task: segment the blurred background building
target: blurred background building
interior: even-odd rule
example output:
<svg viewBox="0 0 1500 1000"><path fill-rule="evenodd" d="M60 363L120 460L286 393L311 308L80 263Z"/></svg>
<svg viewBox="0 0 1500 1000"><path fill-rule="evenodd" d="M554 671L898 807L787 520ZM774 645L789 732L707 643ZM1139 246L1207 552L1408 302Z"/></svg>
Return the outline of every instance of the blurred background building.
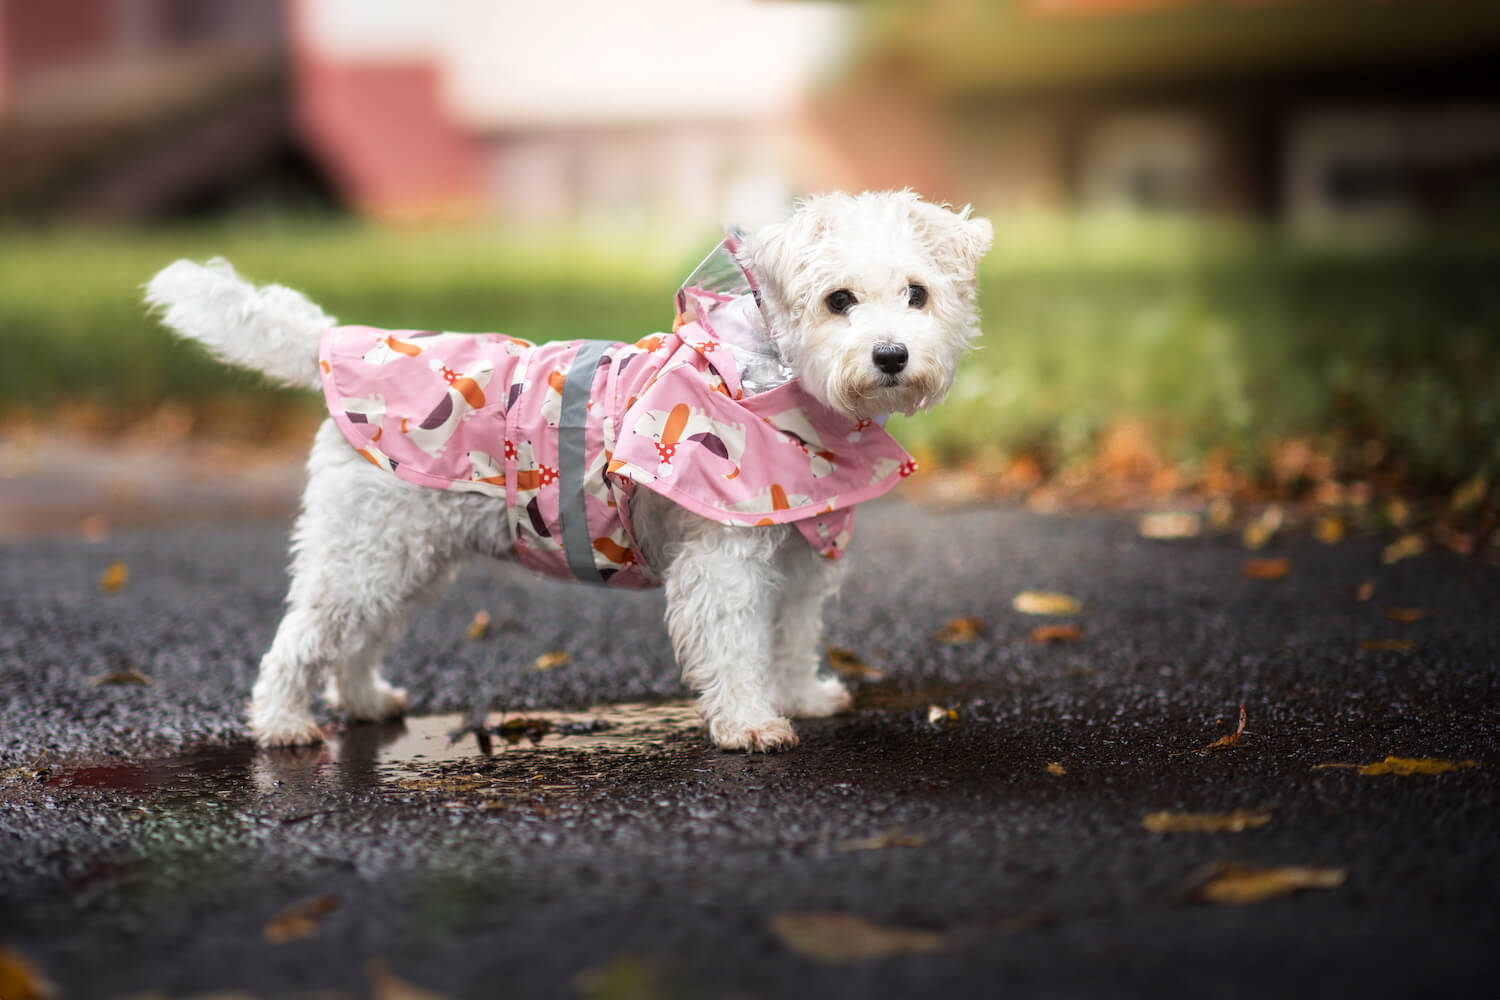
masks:
<svg viewBox="0 0 1500 1000"><path fill-rule="evenodd" d="M510 221L701 224L774 214L793 191L911 185L929 196L997 208L1098 209L1274 217L1312 226L1496 218L1500 186L1500 9L1492 0L945 0L921 4L659 0L647 6L588 1L551 6L483 0L0 0L0 207L8 216L84 220L146 219L251 199L343 206L384 218L414 220L478 216Z"/></svg>

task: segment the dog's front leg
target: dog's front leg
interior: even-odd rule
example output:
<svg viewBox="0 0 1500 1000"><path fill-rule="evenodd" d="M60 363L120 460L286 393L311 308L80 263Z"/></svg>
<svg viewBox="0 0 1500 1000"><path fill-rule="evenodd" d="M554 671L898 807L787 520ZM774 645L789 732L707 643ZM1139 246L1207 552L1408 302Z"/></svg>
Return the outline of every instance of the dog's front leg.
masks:
<svg viewBox="0 0 1500 1000"><path fill-rule="evenodd" d="M822 611L825 600L836 590L842 575L842 564L818 554L799 533L790 534L777 555L783 581L778 591L771 675L774 708L792 718L819 718L851 710L853 702L849 691L836 676L819 677L822 636Z"/></svg>
<svg viewBox="0 0 1500 1000"><path fill-rule="evenodd" d="M781 576L774 556L788 529L724 525L693 517L665 574L666 620L683 678L699 695L699 706L714 742L724 750L772 751L794 747L798 740L788 720L776 713L772 699L770 669L777 596Z"/></svg>

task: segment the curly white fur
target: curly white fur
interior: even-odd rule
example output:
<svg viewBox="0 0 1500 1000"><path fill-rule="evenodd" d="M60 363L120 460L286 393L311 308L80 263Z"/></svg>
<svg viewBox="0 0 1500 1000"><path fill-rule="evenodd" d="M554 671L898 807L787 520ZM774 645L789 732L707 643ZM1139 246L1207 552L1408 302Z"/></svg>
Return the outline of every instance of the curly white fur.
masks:
<svg viewBox="0 0 1500 1000"><path fill-rule="evenodd" d="M823 195L803 201L786 221L765 228L746 241L742 259L759 283L775 343L738 346L751 391L766 391L796 374L813 396L854 419L932 406L948 392L961 354L979 333L975 299L977 263L993 238L989 222L923 202L910 192ZM249 722L258 740L266 745L313 744L323 737L310 709L314 689L326 679L328 700L359 720L380 720L402 714L407 696L381 677L381 657L416 602L450 580L465 557L508 557L514 540L493 496L421 488L378 469L354 452L330 419L319 431L309 457L307 485L293 537L292 577L287 610L253 688ZM668 628L683 678L695 690L713 742L725 749L772 751L797 744L788 717L819 717L849 709L852 700L839 680L818 676L822 604L838 585L839 566L817 555L799 533L786 526L752 527L713 523L641 489L630 511L643 559L665 582ZM221 259L202 266L182 259L155 275L145 296L168 326L222 358L294 385L317 387L319 338L335 321L297 292L279 286L253 287ZM895 374L876 365L873 349L893 343L906 348L908 362ZM843 288L857 303L840 315L829 309L827 296ZM914 307L908 290L914 283L928 290L927 302Z"/></svg>

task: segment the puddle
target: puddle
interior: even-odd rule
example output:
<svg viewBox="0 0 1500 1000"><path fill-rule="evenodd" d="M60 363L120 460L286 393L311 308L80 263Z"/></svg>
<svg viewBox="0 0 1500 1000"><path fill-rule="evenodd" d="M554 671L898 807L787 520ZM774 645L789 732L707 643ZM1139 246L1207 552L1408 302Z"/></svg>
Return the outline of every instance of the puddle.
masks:
<svg viewBox="0 0 1500 1000"><path fill-rule="evenodd" d="M456 714L415 717L380 725L349 725L330 732L325 743L315 747L260 750L247 742L189 748L169 756L60 762L55 767L42 764L23 775L26 783L54 789L97 789L127 796L148 795L227 798L249 789L265 794L298 788L336 787L346 791L384 787L409 789L411 779L459 765L479 766L487 761L521 763L529 753L553 762L574 757L581 761L593 754L660 751L669 738L703 725L692 701L609 704L582 711L543 711L487 714L481 727L472 715Z"/></svg>

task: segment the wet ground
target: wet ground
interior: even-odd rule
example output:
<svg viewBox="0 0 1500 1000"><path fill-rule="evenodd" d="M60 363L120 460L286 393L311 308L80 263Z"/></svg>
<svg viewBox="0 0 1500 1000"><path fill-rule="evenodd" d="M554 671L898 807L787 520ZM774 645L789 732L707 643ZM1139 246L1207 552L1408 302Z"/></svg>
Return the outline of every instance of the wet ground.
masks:
<svg viewBox="0 0 1500 1000"><path fill-rule="evenodd" d="M803 744L791 754L756 758L713 751L674 677L656 594L617 595L535 579L503 566L476 566L411 628L388 665L412 694L414 718L387 727L330 725L330 745L313 751L258 752L244 739L241 710L284 592L284 522L8 544L0 576L0 941L75 997L238 990L258 996L400 996L414 986L452 996L1495 996L1500 969L1500 569L1438 551L1384 567L1380 539L1278 539L1264 555L1291 558L1284 578L1247 579L1237 537L1145 542L1124 515L1040 515L992 506L940 511L890 501L862 508L852 577L828 620L829 639L883 675L860 680L855 714L798 725ZM1226 866L1315 867L1326 887L1243 905L1207 901ZM1267 818L1236 833L1153 833L1142 825L1149 813L1243 811ZM1083 602L1080 614L1040 619L1011 608L1021 590L1063 591ZM1446 774L1368 774L1319 764L1368 764L1392 756L1452 761ZM974 642L940 643L933 634L959 615L984 622ZM1028 638L1040 623L1079 625L1079 640L1045 645ZM1186 754L1232 732L1243 701L1248 725L1232 749ZM119 592L101 593L99 575L116 559L129 569ZM484 639L465 634L479 610L492 616ZM568 661L540 671L537 658L560 650Z"/></svg>

